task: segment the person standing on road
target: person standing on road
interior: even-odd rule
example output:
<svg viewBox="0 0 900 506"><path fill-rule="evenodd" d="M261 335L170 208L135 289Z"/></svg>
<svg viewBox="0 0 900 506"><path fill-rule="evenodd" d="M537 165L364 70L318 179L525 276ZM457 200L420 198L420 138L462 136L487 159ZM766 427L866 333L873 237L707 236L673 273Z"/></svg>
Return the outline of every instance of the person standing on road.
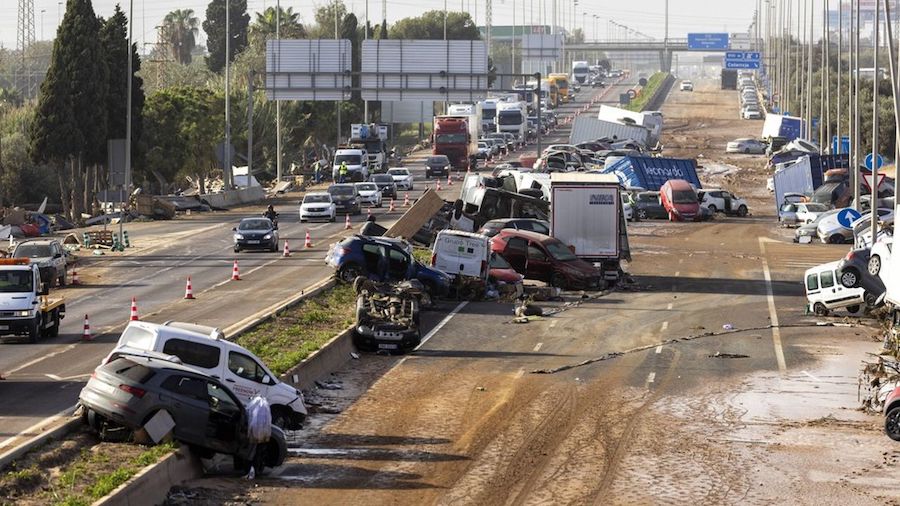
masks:
<svg viewBox="0 0 900 506"><path fill-rule="evenodd" d="M342 161L340 166L339 169L339 173L340 183L345 183L348 173L348 168L345 161Z"/></svg>
<svg viewBox="0 0 900 506"><path fill-rule="evenodd" d="M314 181L316 184L320 183L321 175L321 160L316 160L315 164L314 165Z"/></svg>

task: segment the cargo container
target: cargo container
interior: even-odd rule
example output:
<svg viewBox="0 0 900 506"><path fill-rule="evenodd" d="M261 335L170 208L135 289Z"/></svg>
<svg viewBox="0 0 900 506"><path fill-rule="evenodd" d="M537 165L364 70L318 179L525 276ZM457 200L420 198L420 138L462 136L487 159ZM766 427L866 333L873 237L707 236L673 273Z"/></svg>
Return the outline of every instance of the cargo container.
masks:
<svg viewBox="0 0 900 506"><path fill-rule="evenodd" d="M696 164L694 160L670 158L626 156L603 169L602 173L614 175L625 188L643 188L649 191L658 191L665 182L671 179L684 179L698 190L702 187L696 171Z"/></svg>
<svg viewBox="0 0 900 506"><path fill-rule="evenodd" d="M629 139L633 140L643 147L648 147L651 137L650 129L637 125L630 125L588 117L582 115L575 118L569 138L569 144L575 145L584 142L591 142L603 138L607 138L613 141L623 141Z"/></svg>
<svg viewBox="0 0 900 506"><path fill-rule="evenodd" d="M780 137L789 142L800 137L802 133L806 130L805 121L798 117L776 115L774 114L768 114L765 119L761 137L767 139L774 137Z"/></svg>

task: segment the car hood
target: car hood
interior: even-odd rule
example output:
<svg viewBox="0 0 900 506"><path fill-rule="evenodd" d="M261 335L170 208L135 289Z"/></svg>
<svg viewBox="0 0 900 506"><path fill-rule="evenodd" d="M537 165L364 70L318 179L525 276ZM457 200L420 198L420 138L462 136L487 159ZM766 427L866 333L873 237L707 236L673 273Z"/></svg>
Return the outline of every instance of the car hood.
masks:
<svg viewBox="0 0 900 506"><path fill-rule="evenodd" d="M305 203L301 204L301 209L317 208L324 207L329 207L334 204L332 203L334 202L331 202L327 203Z"/></svg>
<svg viewBox="0 0 900 506"><path fill-rule="evenodd" d="M25 292L20 293L16 292L12 293L2 293L3 297L0 297L0 311L7 310L5 311L30 309L35 306L31 304L35 297L33 293Z"/></svg>
<svg viewBox="0 0 900 506"><path fill-rule="evenodd" d="M333 202L334 201L341 201L352 200L356 197L354 196L334 195L332 197Z"/></svg>

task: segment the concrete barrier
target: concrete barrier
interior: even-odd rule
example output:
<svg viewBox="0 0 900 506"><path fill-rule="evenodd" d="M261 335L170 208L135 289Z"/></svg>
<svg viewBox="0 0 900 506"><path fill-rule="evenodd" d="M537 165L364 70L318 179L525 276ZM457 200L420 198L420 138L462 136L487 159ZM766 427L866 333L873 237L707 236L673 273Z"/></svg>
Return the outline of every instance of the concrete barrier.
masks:
<svg viewBox="0 0 900 506"><path fill-rule="evenodd" d="M227 208L261 201L265 199L265 193L262 187L255 186L211 194L200 195L199 198L213 208Z"/></svg>
<svg viewBox="0 0 900 506"><path fill-rule="evenodd" d="M307 389L313 387L316 380L327 376L339 369L351 359L351 352L355 351L352 341L353 327L351 326L327 342L320 348L296 366L290 369L281 376L281 380L291 384L300 389Z"/></svg>
<svg viewBox="0 0 900 506"><path fill-rule="evenodd" d="M161 504L171 487L202 476L203 472L202 465L199 459L190 452L185 446L162 457L155 463L145 468L104 497L94 502L93 506L107 505L111 506L128 505L141 506Z"/></svg>
<svg viewBox="0 0 900 506"><path fill-rule="evenodd" d="M80 417L73 417L66 415L43 429L42 433L33 437L24 443L15 447L7 452L0 454L0 470L4 469L27 453L44 445L53 440L62 438L75 429L82 423Z"/></svg>

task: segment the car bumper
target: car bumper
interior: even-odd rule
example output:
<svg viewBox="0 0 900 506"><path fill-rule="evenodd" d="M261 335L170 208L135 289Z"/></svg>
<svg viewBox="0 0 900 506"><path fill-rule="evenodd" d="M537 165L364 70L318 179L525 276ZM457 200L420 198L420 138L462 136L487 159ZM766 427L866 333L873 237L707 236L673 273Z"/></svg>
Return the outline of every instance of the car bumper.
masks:
<svg viewBox="0 0 900 506"><path fill-rule="evenodd" d="M235 245L243 249L268 249L273 247L273 245L277 246L277 240L273 239L263 240L251 240L246 239L242 240L235 241Z"/></svg>
<svg viewBox="0 0 900 506"><path fill-rule="evenodd" d="M366 197L361 199L361 205L376 205L379 203L379 199L376 197Z"/></svg>
<svg viewBox="0 0 900 506"><path fill-rule="evenodd" d="M0 335L21 335L28 334L34 324L35 320L32 316L32 318L4 318L0 319Z"/></svg>
<svg viewBox="0 0 900 506"><path fill-rule="evenodd" d="M331 211L312 211L300 210L300 220L321 219L331 219L332 215Z"/></svg>
<svg viewBox="0 0 900 506"><path fill-rule="evenodd" d="M445 168L434 168L426 167L426 171L425 171L427 176L444 176L448 174L449 170Z"/></svg>
<svg viewBox="0 0 900 506"><path fill-rule="evenodd" d="M419 344L421 340L421 335L418 329L408 328L401 330L392 329L382 330L378 326L358 325L354 329L358 342L366 346L380 350L397 351L407 350L413 348Z"/></svg>
<svg viewBox="0 0 900 506"><path fill-rule="evenodd" d="M335 203L336 210L341 211L353 211L359 209L359 204L355 203Z"/></svg>

